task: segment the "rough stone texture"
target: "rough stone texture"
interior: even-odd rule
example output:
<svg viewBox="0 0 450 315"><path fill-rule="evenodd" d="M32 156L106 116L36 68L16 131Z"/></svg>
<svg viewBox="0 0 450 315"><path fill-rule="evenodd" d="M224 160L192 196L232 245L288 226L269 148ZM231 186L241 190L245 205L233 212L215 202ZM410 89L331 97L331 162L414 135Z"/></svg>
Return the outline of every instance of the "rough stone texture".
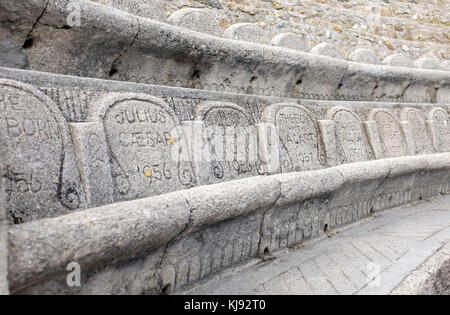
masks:
<svg viewBox="0 0 450 315"><path fill-rule="evenodd" d="M261 175L265 174L258 156L257 139L257 133L251 118L242 107L235 104L223 102L205 102L196 107L194 114L194 125L200 123L199 129L190 132L193 140L198 142L207 141L199 147L192 143L190 152L195 152L191 159L195 165L195 169L199 184L207 184L220 182L247 177Z"/></svg>
<svg viewBox="0 0 450 315"><path fill-rule="evenodd" d="M414 63L415 67L425 69L436 69L436 70L440 69L439 60L435 58L429 57L422 57L414 61Z"/></svg>
<svg viewBox="0 0 450 315"><path fill-rule="evenodd" d="M33 30L33 24L37 21L39 17L45 10L47 6L47 1L37 0L23 2L3 1L0 5L0 26L2 30L0 33L0 42L2 47L6 47L7 49L16 49L18 52L23 47ZM8 48L9 47L15 47L13 48Z"/></svg>
<svg viewBox="0 0 450 315"><path fill-rule="evenodd" d="M0 295L5 295L9 293L9 288L7 279L8 273L8 244L7 231L8 223L6 215L6 204L4 192L3 175L3 154L0 153L0 209Z"/></svg>
<svg viewBox="0 0 450 315"><path fill-rule="evenodd" d="M440 69L446 71L450 71L450 60L445 60L447 61L442 61L440 67Z"/></svg>
<svg viewBox="0 0 450 315"><path fill-rule="evenodd" d="M73 123L69 125L72 136L77 163L84 186L86 194L87 207L96 207L114 202L114 187L106 140L104 133L104 128L102 124L98 123Z"/></svg>
<svg viewBox="0 0 450 315"><path fill-rule="evenodd" d="M436 108L429 111L428 117L428 123L430 131L432 135L432 139L434 148L437 152L448 152L450 149L450 114L441 108Z"/></svg>
<svg viewBox="0 0 450 315"><path fill-rule="evenodd" d="M337 169L343 180L343 184L338 190L334 192L331 199L328 203L330 217L328 226L331 228L342 226L363 218L372 214L377 210L381 210L389 207L387 203L381 204L381 201L387 199L387 194L379 194L379 189L381 185L386 179L391 170L390 164L381 160L366 162L359 162L350 164L340 165Z"/></svg>
<svg viewBox="0 0 450 315"><path fill-rule="evenodd" d="M272 45L291 49L301 51L307 52L310 50L308 45L303 38L297 35L290 33L284 33L276 36L272 39Z"/></svg>
<svg viewBox="0 0 450 315"><path fill-rule="evenodd" d="M178 121L172 109L160 99L146 95L119 93L110 95L99 101L89 114L88 121L103 124L105 134L100 137L106 139L108 150L108 156L103 157L104 160L109 160L111 164L111 174L114 184L114 191L115 201L131 200L188 188L195 186L196 181L187 149L186 139Z"/></svg>
<svg viewBox="0 0 450 315"><path fill-rule="evenodd" d="M28 58L30 69L67 74L145 83L241 93L308 99L373 100L420 102L445 102L450 98L448 73L429 70L423 71L387 68L365 68L355 76L353 63L266 45L264 46L249 42L244 43L192 31L133 15L88 1L80 0L82 22L80 27L67 27L67 5L69 0L59 1L51 0L45 11L40 11L41 18L32 21L22 20L33 31L28 35L24 34L20 41L27 43L22 51ZM367 82L363 94L346 92L352 82ZM351 67L355 78L347 81L344 89L339 89L343 78ZM385 87L393 83L396 93L384 94ZM408 81L414 77L420 78L410 85Z"/></svg>
<svg viewBox="0 0 450 315"><path fill-rule="evenodd" d="M195 31L209 34L217 36L221 35L220 29L215 20L215 17L204 10L187 8L186 9L182 9L175 12L168 18L168 23L185 28L190 29Z"/></svg>
<svg viewBox="0 0 450 315"><path fill-rule="evenodd" d="M393 66L406 67L413 67L414 65L413 60L407 56L403 54L394 54L388 56L383 59L382 64L385 65Z"/></svg>
<svg viewBox="0 0 450 315"><path fill-rule="evenodd" d="M103 287L105 280L100 281L103 276L94 276L92 281L90 272L104 266L110 266L110 271L106 281L111 281L111 275L115 275L114 269L118 269L126 275L128 267L133 277L128 275L130 283L135 279L140 278L143 270L138 267L141 263L145 265L152 262L156 258L142 259L142 255L153 251L157 253L159 248L175 237L185 229L189 221L190 209L185 198L179 192L156 197L111 205L79 212L73 214L69 217L65 216L28 223L11 228L9 232L10 238L9 248L11 252L11 266L9 278L12 292L20 291L28 287L31 279L47 279L51 276L64 285L67 265L71 262L76 262L80 264L82 270L89 279L82 279L82 291L99 290L104 293L115 293L106 291L111 287L125 287L120 284L121 275L115 281ZM146 276L134 286L145 288L152 283L145 283ZM137 255L141 257L134 268L131 259ZM115 261L130 262L130 267L125 264L113 266ZM152 266L148 272L151 276L156 270ZM31 245L35 240L39 240L39 246ZM94 288L85 285L91 282ZM151 282L157 286L158 281Z"/></svg>
<svg viewBox="0 0 450 315"><path fill-rule="evenodd" d="M9 42L0 42L0 67L8 67L15 68L24 69L28 67L28 61L26 56L22 52L19 48L15 47Z"/></svg>
<svg viewBox="0 0 450 315"><path fill-rule="evenodd" d="M320 121L322 137L325 145L326 155L330 165L337 165L355 162L366 161L371 159L372 155L362 122L354 112L344 107L339 107L335 108L331 108L327 114L328 121Z"/></svg>
<svg viewBox="0 0 450 315"><path fill-rule="evenodd" d="M406 277L390 294L393 295L448 295L450 292L450 243L443 246L429 258L416 270Z"/></svg>
<svg viewBox="0 0 450 315"><path fill-rule="evenodd" d="M168 0L164 2L167 15L182 8L207 8L214 12L223 32L230 25L243 22L254 23L267 31L272 38L281 33L290 32L303 37L310 47L320 42L331 41L336 43L343 48L346 57L356 47L366 47L377 53L380 60L392 53L407 53L414 59L419 58L424 52L435 50L445 58L449 59L448 48L449 41L448 28L449 18L444 1L421 3L376 0L367 2L357 0L343 1L336 0L300 1L283 0L279 1L227 0L223 1L211 0L190 1L182 0Z"/></svg>
<svg viewBox="0 0 450 315"><path fill-rule="evenodd" d="M307 16L317 7L309 3L239 1L187 1L183 0L148 2L106 0L101 4L80 0L81 25L69 25L70 0L4 0L0 5L0 65L131 82L117 82L0 68L0 132L6 165L3 169L9 220L20 224L9 230L9 285L14 293L176 293L223 270L261 256L268 258L274 251L293 246L389 208L450 193L450 156L450 141L450 123L446 105L450 99L450 73L431 70L430 60L448 60L448 46L440 24L424 26L422 17L412 16L413 22L405 26L409 35L408 42L385 35L400 32L397 17L378 19L384 32L367 26L365 22L337 23L336 17L354 13L356 19L369 12L383 16L394 11L361 6L354 11L331 0L318 11L317 18L334 23L319 40L310 41L321 29L310 28L294 35L289 27L301 21L299 8L308 7ZM70 289L64 281L69 262L79 262L83 271L83 287ZM378 44L364 44L359 40L348 41L339 35L357 34ZM336 292L353 292L347 282L337 281ZM251 18L267 11L269 5L273 21ZM381 45L390 51L383 66L374 65L378 58L388 55ZM106 206L60 216L72 210L111 204ZM198 148L213 159L197 160ZM415 66L401 59L407 55L417 60ZM318 262L319 269L330 264L326 257ZM2 219L0 215L0 244L7 244L2 238ZM229 19L227 15L236 9L242 12ZM424 39L432 45L411 45ZM169 24L157 22L170 15ZM278 22L285 20L289 16L282 31ZM224 138L229 147L219 149ZM312 54L300 51L313 46ZM115 202L153 197L124 203ZM377 50L378 56L368 54Z"/></svg>
<svg viewBox="0 0 450 315"><path fill-rule="evenodd" d="M259 253L261 225L263 211L275 203L280 194L279 182L274 178L253 178L232 182L226 185L213 185L187 191L185 195L192 210L190 223L186 232L190 235L183 235L167 247L167 254L162 262L163 268L162 274L163 278L163 286L169 285L171 291L180 289L199 280L215 274L224 268L230 267L254 257L257 257Z"/></svg>
<svg viewBox="0 0 450 315"><path fill-rule="evenodd" d="M15 267L10 270L10 285L14 293L26 292L45 293L59 291L69 293L98 292L109 293L119 291L117 279L102 288L101 283L108 280L115 268L127 284L140 275L139 267L154 262L161 257L160 267L149 273L150 278L148 282L135 281L129 292L170 292L184 289L199 280L215 274L223 269L244 262L258 255L297 244L303 240L319 236L322 231L356 221L377 211L417 200L400 197L397 189L407 189L415 185L414 176L429 170L428 163L438 172L429 173L428 180L438 179L444 174L447 181L450 167L449 153L435 155L412 157L348 164L336 168L247 179L197 188L190 190L78 212L66 216L27 223L14 227L9 230L11 265ZM63 289L61 275L69 261L79 262L87 277L86 281L89 285L73 292ZM426 189L430 194L421 194L421 198L427 199L440 194L440 190ZM355 198L353 205L346 205L341 202L349 197ZM166 248L161 256L160 247Z"/></svg>
<svg viewBox="0 0 450 315"><path fill-rule="evenodd" d="M165 21L166 17L164 3L162 0L91 0L94 2L105 5L111 6L120 10L128 12L142 17L149 18L160 21Z"/></svg>
<svg viewBox="0 0 450 315"><path fill-rule="evenodd" d="M311 48L311 53L340 59L344 59L344 58L338 47L336 45L329 43L321 43Z"/></svg>
<svg viewBox="0 0 450 315"><path fill-rule="evenodd" d="M262 114L262 122L271 123L277 127L279 132L280 168L279 172L284 173L312 170L322 168L326 163L322 145L319 137L319 130L316 120L311 113L304 107L294 104L282 103L284 104L275 104L268 107Z"/></svg>
<svg viewBox="0 0 450 315"><path fill-rule="evenodd" d="M51 0L42 16L34 26L29 36L30 38L27 48L23 50L27 56L31 69L38 69L42 71L90 77L108 78L114 72L116 60L122 55L124 50L132 43L139 29L139 25L137 17L125 13L121 11L98 5L90 1L79 1L81 13L81 26L67 27L67 18L71 11L67 8L70 0L56 1ZM102 58L95 58L90 54L102 55Z"/></svg>
<svg viewBox="0 0 450 315"><path fill-rule="evenodd" d="M257 25L249 23L239 23L233 25L226 29L223 36L231 39L252 42L261 43L265 43L269 42L268 35L260 28Z"/></svg>
<svg viewBox="0 0 450 315"><path fill-rule="evenodd" d="M404 133L406 142L407 142L408 152L411 155L430 154L434 152L431 141L431 135L427 127L426 121L424 115L419 110L411 108L404 108L401 113L400 116L403 133Z"/></svg>
<svg viewBox="0 0 450 315"><path fill-rule="evenodd" d="M380 141L383 158L389 158L401 156L405 156L407 153L406 145L403 133L400 127L400 125L396 117L392 113L387 110L381 109L376 109L371 111L368 118L369 121L374 121L376 124L377 131Z"/></svg>
<svg viewBox="0 0 450 315"><path fill-rule="evenodd" d="M372 50L364 48L358 48L350 53L348 59L352 61L369 64L378 64L379 62L378 58L376 56Z"/></svg>
<svg viewBox="0 0 450 315"><path fill-rule="evenodd" d="M319 236L323 230L325 225L330 225L330 215L326 206L333 191L337 190L343 183L342 178L336 169L328 169L321 172L308 172L285 174L274 177L279 180L281 185L281 195L274 207L270 209L265 213L261 231L261 238L260 253L263 254L271 253L281 248L290 247L294 246L306 240Z"/></svg>
<svg viewBox="0 0 450 315"><path fill-rule="evenodd" d="M164 247L160 247L145 257L134 259L130 261L122 261L114 263L96 270L86 270L85 266L81 267L82 278L81 279L81 287L69 287L66 282L67 272L63 272L61 276L57 276L39 286L33 286L16 290L14 294L23 295L147 295L151 294L155 295L159 295L163 293L159 281L159 269L161 260L164 253Z"/></svg>
<svg viewBox="0 0 450 315"><path fill-rule="evenodd" d="M8 80L0 80L0 103L2 115L1 120L0 133L3 140L1 149L4 154L4 166L5 170L4 181L7 205L8 217L10 221L17 224L36 219L64 214L85 207L85 201L83 189L76 165L68 127L57 106L45 95L33 87L22 83Z"/></svg>
<svg viewBox="0 0 450 315"><path fill-rule="evenodd" d="M427 154L427 135L436 134L436 139L445 138L445 127L442 134L434 132L436 123L427 122L428 130L424 132L422 116L435 107L429 104L410 104L408 108L415 109L416 116L401 114L399 108L405 108L404 104L394 107L392 103L382 103L346 102L344 108L342 102L330 102L329 106L317 101L302 101L302 107L287 99L286 108L293 107L284 113L281 105L274 105L281 99L164 87L139 85L108 81L76 78L24 71L2 69L3 76L35 84L57 102L67 120L76 122L72 127L72 140L76 149L77 164L84 182L89 207L110 203L112 199L110 189L101 188L115 186L106 184L115 177L121 180L120 174L109 169L120 169L108 149L100 149L99 145L89 147L89 139L85 139L93 131L101 138L107 138L103 126L103 119L95 119L95 123L89 122L89 112L99 111L99 105L112 97L109 93L122 91L144 94L154 100L154 96L158 97L157 103L176 116L174 126L183 126L187 147L179 146L186 154L195 140L189 132L198 125L202 131L206 125L233 126L248 127L252 135L258 135L258 159L238 165L234 163L224 163L228 170L220 179L224 166L214 161L198 161L192 154L196 150L189 150L190 155L183 156L191 159L193 167L192 177L200 185L225 181L252 176L289 171L289 161L294 161L298 170L319 169L324 167L384 157L382 142L375 120L366 121L367 113L374 107L388 107L395 117L391 118L398 122L392 125L401 132L396 134L404 135L405 154ZM275 130L277 119L281 138L275 139L272 145L277 145L282 140L278 156L282 158L283 164L274 163L276 167L267 168L263 142L266 130ZM317 141L308 147L296 144L300 139L298 135L309 135L311 131L315 131L313 137ZM310 126L295 124L296 119L300 118L306 111L311 115ZM149 190L141 185L136 185L141 191L141 196L165 193L161 190ZM170 149L161 154L151 153L159 159L166 154L172 162L172 148L176 148L170 140ZM316 160L312 165L304 156L307 152L315 154ZM183 186L163 186L158 187L169 191L187 188ZM412 143L417 140L420 144L419 151L412 151ZM152 175L160 176L157 169L155 174L143 174L147 184ZM91 167L105 160L104 168ZM129 158L130 154L126 154L122 161L130 162L134 160ZM210 143L201 143L200 154ZM289 124L281 123L280 119L284 121L294 121L294 128ZM119 128L109 128L109 132L120 132ZM366 137L370 137L370 148L366 143ZM389 136L387 150L397 150L389 145ZM138 146L138 153L146 149ZM137 153L139 158L149 155ZM240 152L247 154L250 147ZM296 127L300 132L293 134ZM92 158L96 163L88 163ZM362 120L364 129L360 129ZM102 178L102 182L98 183L98 178ZM125 198L134 199L133 195ZM176 173L169 169L171 175ZM172 136L176 144L176 137ZM121 197L117 193L115 198ZM117 140L121 137L112 137ZM106 140L104 145L109 146Z"/></svg>
<svg viewBox="0 0 450 315"><path fill-rule="evenodd" d="M389 294L399 286L406 277L416 270L423 272L425 266L430 288L436 293L445 293L445 284L448 284L448 249L442 245L447 243L450 235L449 218L449 196L437 198L415 206L396 208L382 213L362 223L343 230L328 230L329 237L323 236L319 241L305 242L299 246L272 254L275 259L264 262L256 260L249 264L235 268L211 280L180 292L180 294L207 295L219 294L223 295L246 294L254 295L277 294L297 295L302 294L329 294L336 295L351 294L372 295ZM416 290L401 293L418 294ZM435 269L438 262L443 268ZM440 254L432 255L441 248ZM432 271L441 269L437 274ZM436 276L430 278L430 272ZM434 279L439 280L435 284Z"/></svg>

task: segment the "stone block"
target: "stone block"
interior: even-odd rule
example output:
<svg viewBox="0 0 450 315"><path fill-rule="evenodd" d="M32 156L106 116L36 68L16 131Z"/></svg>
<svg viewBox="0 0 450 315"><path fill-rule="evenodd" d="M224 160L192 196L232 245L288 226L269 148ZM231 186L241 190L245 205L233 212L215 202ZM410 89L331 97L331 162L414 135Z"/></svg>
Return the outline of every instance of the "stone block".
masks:
<svg viewBox="0 0 450 315"><path fill-rule="evenodd" d="M114 202L114 187L111 170L110 162L104 130L103 124L99 123L72 123L69 125L72 136L77 164L85 189L87 206L91 208Z"/></svg>
<svg viewBox="0 0 450 315"><path fill-rule="evenodd" d="M321 43L311 48L311 53L340 59L344 59L343 55L339 48L335 45L330 43Z"/></svg>
<svg viewBox="0 0 450 315"><path fill-rule="evenodd" d="M20 223L37 219L65 214L72 211L85 208L85 197L75 160L74 151L67 124L56 105L45 95L33 87L25 84L9 80L0 80L0 106L1 110L0 133L2 140L1 149L4 153L4 181L7 205L8 217L11 222Z"/></svg>
<svg viewBox="0 0 450 315"><path fill-rule="evenodd" d="M378 59L377 57L372 50L364 48L358 48L351 52L349 56L349 60L356 62L368 64L379 64Z"/></svg>
<svg viewBox="0 0 450 315"><path fill-rule="evenodd" d="M365 133L363 124L359 117L351 110L344 107L335 107L328 110L326 118L329 120L321 120L319 123L328 161L330 166L370 160L372 156L369 143Z"/></svg>
<svg viewBox="0 0 450 315"><path fill-rule="evenodd" d="M374 109L369 113L368 122L373 121L375 125L370 124L371 128L367 130L370 134L369 137L372 147L374 150L376 158L390 158L404 156L407 154L406 142L398 120L388 109ZM374 148L378 147L377 140L377 136L378 134L381 151ZM378 130L375 132L372 126Z"/></svg>
<svg viewBox="0 0 450 315"><path fill-rule="evenodd" d="M224 37L231 39L264 44L270 42L268 35L265 31L258 26L254 24L250 23L237 23L239 24L234 24L227 28L224 33Z"/></svg>
<svg viewBox="0 0 450 315"><path fill-rule="evenodd" d="M392 66L405 67L414 67L414 64L412 59L407 56L403 54L394 54L386 57L384 59L382 63L384 65Z"/></svg>
<svg viewBox="0 0 450 315"><path fill-rule="evenodd" d="M172 24L178 26L199 32L208 34L216 36L220 36L220 30L214 16L208 10L202 9L185 8L176 11L169 17L167 21Z"/></svg>
<svg viewBox="0 0 450 315"><path fill-rule="evenodd" d="M403 108L400 114L400 122L405 138L408 149L408 154L413 155L430 154L434 152L431 141L431 135L428 130L425 118L423 114L420 110L412 108Z"/></svg>
<svg viewBox="0 0 450 315"><path fill-rule="evenodd" d="M110 158L111 170L114 186L115 201L120 201L137 199L193 187L196 183L185 137L179 122L171 108L160 99L151 96L128 93L113 93L98 102L96 107L92 108L88 118L91 122L103 124L105 134L100 137L105 137Z"/></svg>
<svg viewBox="0 0 450 315"><path fill-rule="evenodd" d="M324 150L320 140L319 128L315 117L309 110L302 106L294 104L284 103L272 105L266 108L262 115L262 121L266 123L272 123L277 127L279 135L280 172L284 173L291 172L295 172L319 169L324 167L326 163L326 159Z"/></svg>
<svg viewBox="0 0 450 315"><path fill-rule="evenodd" d="M434 108L429 111L427 117L427 121L428 129L432 137L433 146L436 152L450 152L450 116L444 109L440 108Z"/></svg>
<svg viewBox="0 0 450 315"><path fill-rule="evenodd" d="M272 45L300 51L308 52L309 48L307 42L301 37L297 35L290 33L285 33L275 36L272 40Z"/></svg>

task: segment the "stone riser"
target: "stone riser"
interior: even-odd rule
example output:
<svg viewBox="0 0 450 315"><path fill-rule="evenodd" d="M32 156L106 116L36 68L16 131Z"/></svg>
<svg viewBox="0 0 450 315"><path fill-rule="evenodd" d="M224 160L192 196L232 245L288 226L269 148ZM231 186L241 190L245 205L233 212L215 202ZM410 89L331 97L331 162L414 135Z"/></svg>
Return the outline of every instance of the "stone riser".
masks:
<svg viewBox="0 0 450 315"><path fill-rule="evenodd" d="M253 178L178 192L167 195L88 210L52 219L47 219L12 227L9 232L10 252L9 268L11 289L13 293L93 293L132 294L170 292L184 289L225 269L280 249L297 245L304 241L324 234L324 225L328 225L329 232L336 228L356 221L387 208L429 198L441 194L448 194L448 183L450 176L449 153L416 157L409 157L352 164L317 171L277 175L263 178ZM81 288L68 288L65 283L66 276L65 267L71 261L80 262L83 279ZM343 191L355 191L354 201L344 205L339 204ZM350 166L353 172L363 174L358 182L345 174ZM376 182L378 187L371 192L367 192L362 183ZM411 168L406 172L398 165L422 165ZM374 197L366 200L365 193L372 193ZM399 178L405 183L402 187L398 187ZM168 209L161 204L169 204Z"/></svg>
<svg viewBox="0 0 450 315"><path fill-rule="evenodd" d="M53 1L35 0L29 5L29 10L26 15L7 7L4 11L5 16L23 15L16 22L15 29L5 29L5 40L10 41L13 46L22 47L31 31L37 38L34 45L24 50L33 70L89 77L108 78L142 83L186 87L229 92L295 98L309 98L335 100L396 101L406 102L445 103L449 98L449 72L362 64L276 47L221 38L142 18L88 1L80 1L83 20L80 27L66 28L69 1Z"/></svg>
<svg viewBox="0 0 450 315"><path fill-rule="evenodd" d="M5 87L27 92L29 96L36 95L47 104L59 122L61 134L63 138L65 159L61 182L66 183L69 195L75 186L79 201L76 207L70 207L70 197L62 208L58 202L43 204L52 199L52 192L47 196L35 194L37 200L26 197L27 206L22 209L20 195L12 199L18 207L10 205L9 220L17 223L64 214L72 211L95 207L116 202L137 199L184 189L189 187L206 185L254 176L320 169L349 163L390 157L444 152L448 151L448 140L445 122L435 119L449 119L444 107L436 107L431 104L408 104L330 101L326 102L288 99L234 94L117 82L0 68L0 77L15 81L4 81ZM115 129L122 128L120 124L110 128L116 122L106 122L109 105L121 102L128 105L122 108L131 110L136 99L141 103L135 109L149 109L167 113L172 121L155 128L150 122L144 131L133 124L123 130L126 134L136 131L157 132L161 129L171 133L173 128L183 126L183 131L178 142L190 153L185 163L166 167L166 163L173 162L168 149L149 150L134 146L129 153L123 153L123 143L112 143L121 138L122 133L115 135ZM237 171L225 161L220 162L221 176L211 173L215 163L196 159L195 130L222 123L238 127L251 127L258 139L258 169L253 168L253 164L239 166ZM37 136L35 124L26 117L22 124L20 116L24 114L8 108L5 115L4 129L6 138L11 138L12 143L34 130L33 138ZM9 185L6 189L9 197L17 189L33 190L50 179L26 177L17 174L34 166L33 162L25 161L22 170L15 170L17 162L6 163L11 169L7 175ZM155 182L140 178L123 171L126 164L130 170L148 163L148 158L154 164L161 164L155 171L161 167L172 183ZM280 151L278 164L273 168L266 160L266 151L270 148L266 132L272 130L277 131L280 137L276 146ZM304 121L288 126L278 120L297 116L311 117ZM339 203L349 205L354 191L345 190ZM174 177L191 168L191 181L184 183L182 177ZM235 121L224 122L221 113L225 109L230 115ZM300 140L299 136L315 131L313 140ZM54 100L55 104L43 94L33 90L33 86L41 90ZM122 188L117 179L124 180L129 187ZM40 105L30 105L25 97L22 102L31 108ZM414 113L420 121L408 121ZM150 191L142 188L148 183L152 184ZM372 190L376 189L376 183L367 183ZM372 191L366 194L367 198L373 198ZM311 152L311 165L306 161ZM341 133L350 127L351 133ZM213 144L207 141L205 148ZM146 161L138 161L142 155ZM390 133L397 134L392 140ZM401 149L392 149L396 144ZM389 132L384 131L385 123ZM344 119L336 117L343 114ZM15 162L16 156L10 156Z"/></svg>

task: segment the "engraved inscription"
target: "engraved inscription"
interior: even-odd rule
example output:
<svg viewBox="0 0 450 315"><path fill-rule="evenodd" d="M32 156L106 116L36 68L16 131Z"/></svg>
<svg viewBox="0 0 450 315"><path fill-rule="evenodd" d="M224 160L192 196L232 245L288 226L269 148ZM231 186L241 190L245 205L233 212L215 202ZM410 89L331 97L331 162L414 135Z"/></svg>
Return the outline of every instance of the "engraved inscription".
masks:
<svg viewBox="0 0 450 315"><path fill-rule="evenodd" d="M345 110L338 110L332 118L334 122L337 150L340 161L341 164L362 161L370 160L369 148L367 140L364 132L362 123L352 112Z"/></svg>
<svg viewBox="0 0 450 315"><path fill-rule="evenodd" d="M266 117L266 120L274 122L278 129L280 140L280 162L281 172L287 172L313 170L321 168L325 163L325 156L322 154L318 134L318 129L310 113L301 107L294 105L273 105L272 109L269 107L264 115L270 115L274 117Z"/></svg>
<svg viewBox="0 0 450 315"><path fill-rule="evenodd" d="M436 145L439 152L450 152L450 117L448 113L441 109L439 109L434 112L432 117L434 125L435 133Z"/></svg>
<svg viewBox="0 0 450 315"><path fill-rule="evenodd" d="M415 152L416 155L424 154L428 154L432 153L431 146L432 148L431 140L430 136L428 132L424 117L423 118L422 114L417 110L412 109L407 111L406 116L406 120L409 122L412 134L412 141L414 142Z"/></svg>
<svg viewBox="0 0 450 315"><path fill-rule="evenodd" d="M374 115L374 119L377 124L377 127L380 138L382 148L385 158L390 158L404 156L406 155L406 151L404 138L398 122L393 115L386 111L377 111Z"/></svg>
<svg viewBox="0 0 450 315"><path fill-rule="evenodd" d="M174 160L171 154L174 145L185 141L184 137L177 128L178 122L174 115L161 105L155 102L135 99L123 99L110 106L106 113L104 120L107 141L111 152L111 170L116 189L120 195L118 199L126 200L146 197L191 187L194 185L194 177L191 165L189 161ZM186 144L179 146L180 150L186 150Z"/></svg>
<svg viewBox="0 0 450 315"><path fill-rule="evenodd" d="M229 180L251 176L264 175L263 165L259 159L257 153L257 138L256 131L250 119L240 107L233 104L226 104L213 102L200 107L200 119L204 122L206 134L205 134L210 151L210 174L212 178L220 181Z"/></svg>
<svg viewBox="0 0 450 315"><path fill-rule="evenodd" d="M5 187L9 218L15 223L20 223L40 218L58 215L79 208L81 203L79 181L74 171L70 171L74 176L66 179L64 175L65 166L76 169L75 165L64 165L66 158L64 136L68 135L67 125L62 126L62 116L58 119L55 111L56 105L50 106L51 100L35 91L29 90L28 86L3 80L0 84L0 142L1 150L5 152L4 174L3 183Z"/></svg>

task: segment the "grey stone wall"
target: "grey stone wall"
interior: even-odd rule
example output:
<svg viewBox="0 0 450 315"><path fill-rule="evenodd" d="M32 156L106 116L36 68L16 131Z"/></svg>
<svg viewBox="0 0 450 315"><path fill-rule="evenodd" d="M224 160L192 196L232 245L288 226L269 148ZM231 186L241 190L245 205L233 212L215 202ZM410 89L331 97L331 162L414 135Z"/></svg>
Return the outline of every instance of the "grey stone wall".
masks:
<svg viewBox="0 0 450 315"><path fill-rule="evenodd" d="M3 163L2 154L0 154L0 217L0 295L8 294L9 291L7 278L8 272L8 248L7 231L8 223L6 215L6 206L4 192L3 167Z"/></svg>
<svg viewBox="0 0 450 315"><path fill-rule="evenodd" d="M446 108L432 104L339 101L327 102L256 96L135 84L15 70L3 68L0 72L1 107L5 115L0 121L0 133L5 140L4 152L7 172L4 178L8 194L8 218L11 223L19 224L112 203L154 196L195 187L252 177L282 173L314 171L344 164L392 158L449 152L449 115ZM29 104L34 104L27 112L22 109ZM437 185L433 191L442 189Z"/></svg>

